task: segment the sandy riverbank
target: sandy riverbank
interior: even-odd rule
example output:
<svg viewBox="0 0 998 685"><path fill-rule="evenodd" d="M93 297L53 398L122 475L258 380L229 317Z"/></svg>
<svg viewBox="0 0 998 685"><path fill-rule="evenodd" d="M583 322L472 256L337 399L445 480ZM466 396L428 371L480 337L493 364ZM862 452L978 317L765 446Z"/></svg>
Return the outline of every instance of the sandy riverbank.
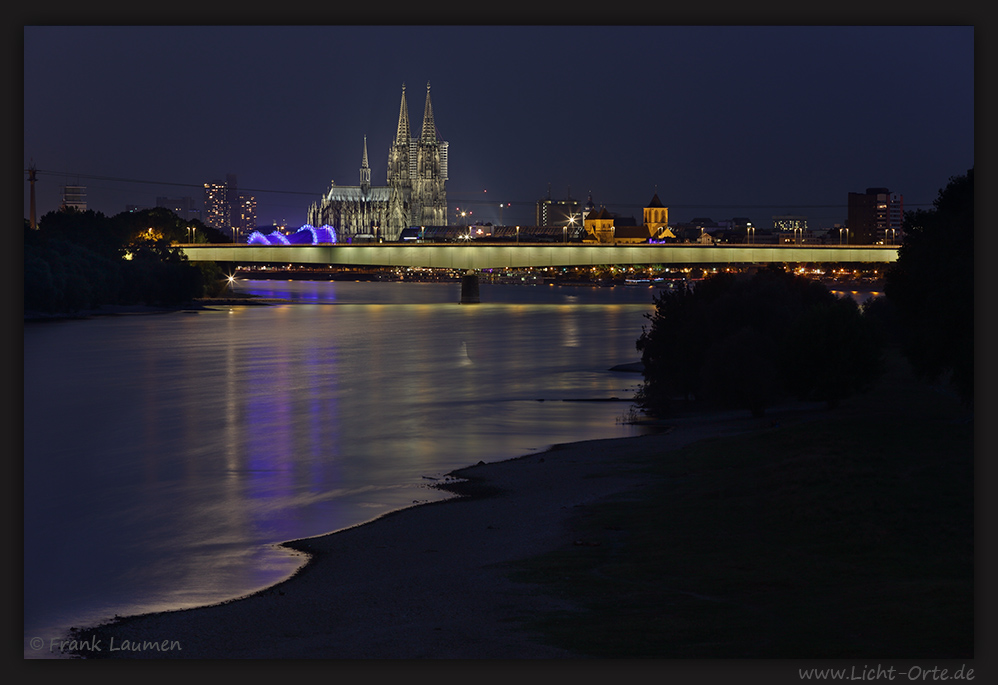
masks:
<svg viewBox="0 0 998 685"><path fill-rule="evenodd" d="M313 556L311 562L292 578L261 593L220 605L123 619L107 625L80 631L81 656L111 658L323 658L346 659L483 658L487 659L572 658L577 655L542 644L522 628L521 621L539 611L571 607L536 591L535 586L509 581L503 565L575 542L569 518L582 507L641 488L646 477L635 471L631 460L671 450L708 437L733 434L767 427L772 418L751 420L741 413L679 419L666 434L575 443L513 460L475 465L454 473L467 480L455 489L464 497L402 510L345 531L286 544Z"/></svg>

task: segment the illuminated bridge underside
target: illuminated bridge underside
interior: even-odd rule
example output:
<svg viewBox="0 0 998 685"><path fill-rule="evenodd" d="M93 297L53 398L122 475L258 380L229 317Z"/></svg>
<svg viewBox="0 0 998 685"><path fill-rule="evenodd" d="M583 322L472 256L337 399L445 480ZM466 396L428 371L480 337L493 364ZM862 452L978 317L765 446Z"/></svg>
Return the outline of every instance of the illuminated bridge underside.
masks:
<svg viewBox="0 0 998 685"><path fill-rule="evenodd" d="M897 261L897 246L855 246L651 245L442 245L412 244L271 246L190 244L180 246L190 260L223 262L345 266L356 267L414 267L471 270L505 268L656 264L694 264L833 263L883 263Z"/></svg>

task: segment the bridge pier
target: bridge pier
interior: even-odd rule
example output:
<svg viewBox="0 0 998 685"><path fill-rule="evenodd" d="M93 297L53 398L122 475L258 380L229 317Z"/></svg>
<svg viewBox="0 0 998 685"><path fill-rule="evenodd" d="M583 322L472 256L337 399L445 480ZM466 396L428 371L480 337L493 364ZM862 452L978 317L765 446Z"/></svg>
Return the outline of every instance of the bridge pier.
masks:
<svg viewBox="0 0 998 685"><path fill-rule="evenodd" d="M461 287L461 297L460 304L480 303L479 284L479 280L478 273L474 270L469 270L462 276Z"/></svg>

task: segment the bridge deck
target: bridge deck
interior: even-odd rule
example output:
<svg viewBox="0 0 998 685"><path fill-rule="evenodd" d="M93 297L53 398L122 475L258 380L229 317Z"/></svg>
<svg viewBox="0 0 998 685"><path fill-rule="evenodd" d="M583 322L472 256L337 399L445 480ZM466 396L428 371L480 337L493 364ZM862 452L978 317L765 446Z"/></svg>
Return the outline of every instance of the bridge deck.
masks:
<svg viewBox="0 0 998 685"><path fill-rule="evenodd" d="M705 245L673 244L669 245L487 244L393 244L274 246L227 244L186 244L180 246L190 260L243 263L306 264L376 267L409 267L471 269L653 264L736 264L789 263L877 263L894 262L897 258L897 246L784 245Z"/></svg>

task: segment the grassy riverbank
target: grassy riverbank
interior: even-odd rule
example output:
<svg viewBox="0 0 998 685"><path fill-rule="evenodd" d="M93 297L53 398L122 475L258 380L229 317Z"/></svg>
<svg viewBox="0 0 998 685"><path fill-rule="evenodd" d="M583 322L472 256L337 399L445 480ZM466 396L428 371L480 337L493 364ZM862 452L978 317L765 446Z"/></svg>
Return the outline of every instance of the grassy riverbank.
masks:
<svg viewBox="0 0 998 685"><path fill-rule="evenodd" d="M578 608L531 616L525 623L551 645L597 657L734 658L964 658L973 656L973 453L973 423L964 409L946 391L914 381L904 361L894 357L885 378L874 391L821 418L748 435L714 439L633 462L650 477L640 497L583 507L573 521L573 543L511 567L514 580L537 584L540 594L558 597Z"/></svg>

